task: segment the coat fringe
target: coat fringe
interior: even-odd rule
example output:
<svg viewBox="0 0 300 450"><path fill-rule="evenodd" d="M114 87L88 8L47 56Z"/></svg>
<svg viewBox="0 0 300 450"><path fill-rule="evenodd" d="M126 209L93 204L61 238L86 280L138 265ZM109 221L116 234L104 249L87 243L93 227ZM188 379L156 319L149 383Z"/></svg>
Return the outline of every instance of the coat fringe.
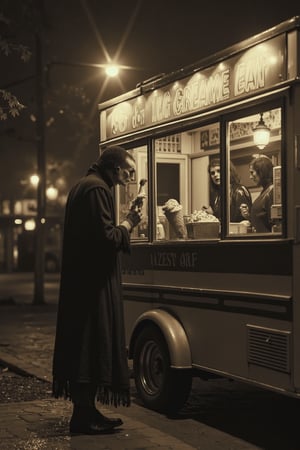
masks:
<svg viewBox="0 0 300 450"><path fill-rule="evenodd" d="M113 391L108 386L102 386L97 388L96 400L105 405L123 406L129 407L131 402L129 389L125 389L120 392ZM55 398L63 398L66 400L72 400L70 385L70 380L59 380L54 377L52 385L52 396Z"/></svg>
<svg viewBox="0 0 300 450"><path fill-rule="evenodd" d="M103 404L116 406L124 406L129 407L131 402L130 397L130 393L129 389L124 390L120 392L115 392L110 389L110 388L106 386L103 386L98 388L97 395L97 400L101 402Z"/></svg>
<svg viewBox="0 0 300 450"><path fill-rule="evenodd" d="M55 378L54 377L52 384L52 396L55 398L63 398L66 400L71 400L71 393L70 384L69 380L66 380L62 381Z"/></svg>

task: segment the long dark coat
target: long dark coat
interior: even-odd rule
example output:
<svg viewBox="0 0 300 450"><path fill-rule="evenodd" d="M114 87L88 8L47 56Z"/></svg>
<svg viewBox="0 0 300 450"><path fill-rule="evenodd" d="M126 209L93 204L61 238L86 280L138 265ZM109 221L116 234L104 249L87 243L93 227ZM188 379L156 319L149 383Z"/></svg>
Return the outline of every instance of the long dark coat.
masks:
<svg viewBox="0 0 300 450"><path fill-rule="evenodd" d="M110 403L128 405L130 401L128 368L125 344L124 322L121 284L120 251L129 252L129 234L126 228L115 224L114 202L111 187L104 173L94 164L85 176L71 189L66 206L63 244L61 276L53 366L53 396L70 398L70 382L94 382L98 388L98 398L104 403Z"/></svg>

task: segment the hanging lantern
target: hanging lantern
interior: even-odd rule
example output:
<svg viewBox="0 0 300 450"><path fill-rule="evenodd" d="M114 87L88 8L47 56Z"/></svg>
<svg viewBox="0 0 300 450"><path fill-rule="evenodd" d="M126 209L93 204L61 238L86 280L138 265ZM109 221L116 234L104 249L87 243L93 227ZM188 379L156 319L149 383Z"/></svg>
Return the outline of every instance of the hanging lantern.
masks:
<svg viewBox="0 0 300 450"><path fill-rule="evenodd" d="M253 136L254 144L260 149L264 149L267 144L268 146L270 139L270 128L267 127L263 119L263 113L260 113L260 119L257 126L253 129Z"/></svg>

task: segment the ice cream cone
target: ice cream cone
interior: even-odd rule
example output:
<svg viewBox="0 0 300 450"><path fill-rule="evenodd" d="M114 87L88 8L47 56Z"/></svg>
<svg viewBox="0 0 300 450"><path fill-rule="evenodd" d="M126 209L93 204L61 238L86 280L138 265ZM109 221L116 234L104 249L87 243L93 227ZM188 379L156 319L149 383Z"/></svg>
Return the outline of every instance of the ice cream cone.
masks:
<svg viewBox="0 0 300 450"><path fill-rule="evenodd" d="M175 235L175 237L180 238L185 238L186 236L186 229L183 216L182 210L178 210L180 211L173 211L175 212L168 211L164 211L165 215L169 222L173 231L174 231Z"/></svg>

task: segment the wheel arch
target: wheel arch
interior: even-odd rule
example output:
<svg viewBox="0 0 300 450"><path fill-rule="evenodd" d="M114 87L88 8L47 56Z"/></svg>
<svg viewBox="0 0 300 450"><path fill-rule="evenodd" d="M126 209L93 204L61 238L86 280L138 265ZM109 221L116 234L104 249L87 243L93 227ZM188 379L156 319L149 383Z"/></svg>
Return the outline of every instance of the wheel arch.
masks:
<svg viewBox="0 0 300 450"><path fill-rule="evenodd" d="M180 369L192 369L192 363L190 347L186 333L180 322L168 312L162 309L155 309L153 310L147 311L140 316L135 322L131 336L129 346L129 353L128 351L129 359L133 357L135 343L140 331L147 325L154 324L161 332L165 339L169 351L171 368Z"/></svg>

